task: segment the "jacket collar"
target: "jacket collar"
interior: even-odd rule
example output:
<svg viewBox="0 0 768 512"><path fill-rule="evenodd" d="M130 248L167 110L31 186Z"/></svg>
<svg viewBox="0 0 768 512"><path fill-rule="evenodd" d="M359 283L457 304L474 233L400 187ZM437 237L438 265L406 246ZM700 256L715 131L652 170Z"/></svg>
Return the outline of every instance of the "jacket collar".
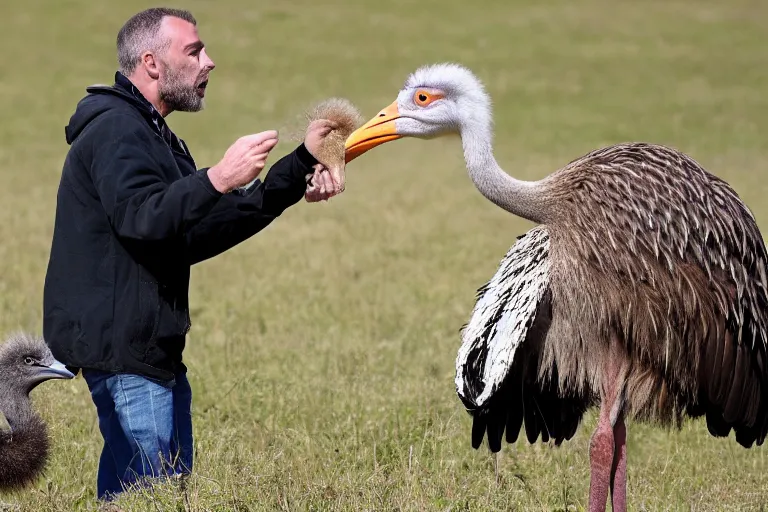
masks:
<svg viewBox="0 0 768 512"><path fill-rule="evenodd" d="M115 74L115 83L114 87L121 89L126 93L130 94L135 103L146 113L150 114L158 122L165 122L159 112L143 95L135 85L124 75L118 71Z"/></svg>
<svg viewBox="0 0 768 512"><path fill-rule="evenodd" d="M123 74L118 71L115 74L115 82L113 86L97 85L90 86L86 88L87 92L92 93L107 93L114 94L121 97L133 105L142 115L161 137L172 149L189 156L189 152L184 141L174 134L161 114L143 95L135 85Z"/></svg>

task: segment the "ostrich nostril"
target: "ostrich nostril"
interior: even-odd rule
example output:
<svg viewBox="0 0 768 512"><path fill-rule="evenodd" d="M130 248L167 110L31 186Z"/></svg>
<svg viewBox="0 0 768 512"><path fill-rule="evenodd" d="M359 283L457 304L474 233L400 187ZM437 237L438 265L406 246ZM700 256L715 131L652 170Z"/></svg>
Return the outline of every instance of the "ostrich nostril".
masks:
<svg viewBox="0 0 768 512"><path fill-rule="evenodd" d="M378 117L384 117L386 115L383 111L382 113L380 113Z"/></svg>

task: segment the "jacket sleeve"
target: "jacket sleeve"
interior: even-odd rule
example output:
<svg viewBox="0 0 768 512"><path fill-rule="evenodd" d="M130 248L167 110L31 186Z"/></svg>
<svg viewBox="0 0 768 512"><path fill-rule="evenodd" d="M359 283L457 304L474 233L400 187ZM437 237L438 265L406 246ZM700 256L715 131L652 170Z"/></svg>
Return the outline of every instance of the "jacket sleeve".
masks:
<svg viewBox="0 0 768 512"><path fill-rule="evenodd" d="M152 158L146 149L153 134L130 116L117 114L101 121L99 143L92 148L91 175L105 212L118 237L135 241L164 241L180 237L208 214L223 196L213 187L204 169L169 184L159 163Z"/></svg>
<svg viewBox="0 0 768 512"><path fill-rule="evenodd" d="M188 264L194 264L215 256L246 240L266 227L286 209L301 200L306 190L306 175L313 172L312 166L317 162L303 144L279 160L270 168L263 183L257 180L247 190L239 190L223 195L212 210L186 234Z"/></svg>

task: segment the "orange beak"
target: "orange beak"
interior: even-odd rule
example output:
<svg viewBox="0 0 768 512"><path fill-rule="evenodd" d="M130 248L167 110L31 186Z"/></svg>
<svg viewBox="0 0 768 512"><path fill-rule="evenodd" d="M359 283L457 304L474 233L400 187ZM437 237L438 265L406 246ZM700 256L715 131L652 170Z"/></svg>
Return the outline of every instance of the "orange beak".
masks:
<svg viewBox="0 0 768 512"><path fill-rule="evenodd" d="M395 120L400 117L396 100L383 110L376 116L352 133L347 139L345 145L345 162L347 163L373 148L379 145L403 137L396 132Z"/></svg>

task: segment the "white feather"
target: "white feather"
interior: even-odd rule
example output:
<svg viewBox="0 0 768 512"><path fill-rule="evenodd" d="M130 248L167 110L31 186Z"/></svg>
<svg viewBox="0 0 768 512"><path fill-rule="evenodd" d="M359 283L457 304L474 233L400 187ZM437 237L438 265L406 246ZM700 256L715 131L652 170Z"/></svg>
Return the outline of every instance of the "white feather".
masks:
<svg viewBox="0 0 768 512"><path fill-rule="evenodd" d="M496 273L486 285L479 290L478 298L469 321L462 332L462 344L457 354L455 383L457 392L464 401L480 407L495 393L510 371L516 350L525 339L534 320L541 300L548 287L549 279L549 237L545 226L538 226L521 237L510 249L500 263ZM467 377L480 378L484 388L478 396L468 396L472 391L470 386L466 385Z"/></svg>

